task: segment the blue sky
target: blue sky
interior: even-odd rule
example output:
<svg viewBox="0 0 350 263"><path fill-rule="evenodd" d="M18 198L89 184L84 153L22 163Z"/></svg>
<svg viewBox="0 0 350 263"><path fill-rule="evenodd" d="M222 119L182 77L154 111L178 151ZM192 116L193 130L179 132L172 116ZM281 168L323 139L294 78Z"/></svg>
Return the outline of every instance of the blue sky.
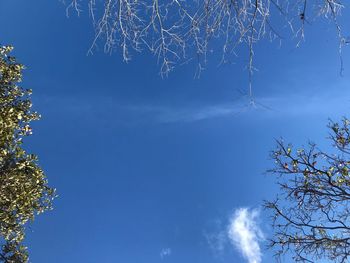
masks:
<svg viewBox="0 0 350 263"><path fill-rule="evenodd" d="M54 210L39 217L28 231L27 240L32 262L76 262L93 263L98 262L153 263L159 262L184 263L247 262L238 250L233 247L226 234L232 216L238 208L260 209L263 199L273 198L277 192L273 177L264 175L265 170L274 166L268 155L274 147L274 139L282 137L296 145L301 145L311 139L327 149L327 118L338 120L347 113L350 107L349 90L350 68L349 51L344 49L345 72L343 78L339 74L339 60L334 29L329 23L314 24L307 28L306 42L297 50L294 43L284 43L280 49L277 43L262 42L256 49L256 65L259 70L254 76L254 91L257 100L274 110L257 109L248 111L244 106L247 102L238 91L247 88L247 73L244 69L245 53L237 64L218 67L213 61L199 79L194 78L195 69L192 64L179 67L167 78L161 79L155 58L146 53L135 56L130 64L123 63L119 53L108 55L96 51L93 56L85 55L94 35L88 15L65 17L65 8L60 1L34 1L6 0L0 2L1 42L15 46L15 56L27 66L23 86L33 89L34 108L42 114L42 120L34 124L34 135L26 141L28 149L38 155L51 184L58 192ZM271 232L266 212L262 210L256 220L267 237ZM272 251L264 251L262 242L262 262L272 262Z"/></svg>

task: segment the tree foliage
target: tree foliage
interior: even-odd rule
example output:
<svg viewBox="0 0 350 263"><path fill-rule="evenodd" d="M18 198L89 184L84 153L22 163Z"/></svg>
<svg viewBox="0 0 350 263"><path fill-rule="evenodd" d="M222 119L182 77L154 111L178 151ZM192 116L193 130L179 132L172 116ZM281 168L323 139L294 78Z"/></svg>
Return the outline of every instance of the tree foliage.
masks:
<svg viewBox="0 0 350 263"><path fill-rule="evenodd" d="M27 249L23 244L25 233L25 225L30 220L34 220L35 215L39 214L51 208L52 200L54 196L54 190L48 186L46 178L43 171L38 165L36 156L26 152L22 145L23 138L32 134L31 121L40 119L39 114L31 110L32 104L30 98L31 90L24 89L17 85L22 81L22 72L24 66L18 63L14 57L10 56L13 47L5 46L0 46L0 243L1 247L0 254L0 262L11 263L20 263L28 261L28 256Z"/></svg>
<svg viewBox="0 0 350 263"><path fill-rule="evenodd" d="M339 48L347 41L342 35L341 27L337 20L341 10L345 7L346 3L342 0L224 0L167 0L163 1L155 0L68 0L67 13L71 9L75 9L79 13L85 9L83 5L88 4L89 13L92 18L96 34L90 51L98 46L99 40L103 40L105 52L112 52L117 48L121 48L124 61L130 61L133 50L140 52L146 49L156 56L161 66L161 73L166 74L171 71L176 63L196 59L200 70L204 67L209 54L213 52L221 52L223 63L232 60L241 44L246 44L249 56L248 68L251 75L253 68L254 45L261 40L267 38L271 40L297 38L297 46L304 37L305 25L310 24L318 17L323 17L332 21L340 41Z"/></svg>
<svg viewBox="0 0 350 263"><path fill-rule="evenodd" d="M277 256L290 252L294 255L294 260L302 262L318 262L322 259L328 259L332 262L348 262L350 255L350 121L345 118L339 123L329 122L330 139L334 147L334 153L321 151L314 143L310 143L308 148L295 149L290 145L285 145L282 140L277 142L277 149L271 153L276 165L268 172L279 175L279 184L281 188L281 194L273 201L266 202L266 207L273 212L273 225L275 232L270 244L272 248L277 248Z"/></svg>

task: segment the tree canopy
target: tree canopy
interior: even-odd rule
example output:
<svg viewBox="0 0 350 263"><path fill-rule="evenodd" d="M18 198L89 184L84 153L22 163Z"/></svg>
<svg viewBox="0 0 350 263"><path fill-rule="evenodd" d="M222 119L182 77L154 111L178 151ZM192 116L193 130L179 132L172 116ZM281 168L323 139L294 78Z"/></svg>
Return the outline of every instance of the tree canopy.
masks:
<svg viewBox="0 0 350 263"><path fill-rule="evenodd" d="M339 39L339 51L348 40L343 36L341 26L338 22L338 17L346 4L341 0L256 0L235 0L231 1L223 0L193 0L189 1L179 0L105 0L101 1L89 0L68 0L67 13L72 9L78 12L88 9L96 32L90 51L91 52L102 43L105 52L112 52L117 48L121 50L124 61L129 61L134 51L139 52L148 50L156 56L160 65L162 74L167 74L173 69L175 64L186 62L193 59L197 61L199 72L205 65L209 54L214 52L222 55L221 63L232 60L237 55L238 47L244 44L248 47L248 67L250 75L254 69L253 65L254 47L261 39L280 40L297 39L297 46L304 37L305 26L314 22L316 18L324 18L331 21L335 28L335 32Z"/></svg>
<svg viewBox="0 0 350 263"><path fill-rule="evenodd" d="M1 46L0 49L0 240L1 244L0 257L0 262L11 263L20 263L28 261L28 253L26 248L23 243L25 235L25 229L26 223L30 220L34 220L35 215L39 214L52 207L52 200L55 196L54 189L50 188L44 173L38 164L38 160L35 155L27 153L22 144L24 138L32 133L31 122L40 118L39 114L31 110L32 105L30 97L31 90L22 88L18 85L22 79L22 71L25 67L16 61L14 57L9 55L13 48L9 46Z"/></svg>
<svg viewBox="0 0 350 263"><path fill-rule="evenodd" d="M271 154L276 166L268 172L279 175L280 194L276 200L266 202L265 206L273 212L273 226L275 230L270 246L277 249L277 256L290 252L294 255L294 260L302 262L318 262L322 259L328 259L334 262L348 262L350 255L350 163L350 121L344 117L341 123L329 122L330 133L329 137L335 149L333 153L320 150L315 143L310 143L308 148L294 149L291 144L287 145L281 140L277 142L277 148Z"/></svg>

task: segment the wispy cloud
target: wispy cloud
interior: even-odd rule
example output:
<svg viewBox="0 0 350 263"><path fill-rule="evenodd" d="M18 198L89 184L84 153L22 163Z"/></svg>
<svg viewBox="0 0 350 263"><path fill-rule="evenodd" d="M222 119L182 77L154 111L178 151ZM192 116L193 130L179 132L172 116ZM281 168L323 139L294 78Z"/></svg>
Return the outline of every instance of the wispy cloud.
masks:
<svg viewBox="0 0 350 263"><path fill-rule="evenodd" d="M224 249L226 241L226 233L222 231L218 233L204 233L206 239L211 249L216 253L222 253Z"/></svg>
<svg viewBox="0 0 350 263"><path fill-rule="evenodd" d="M161 123L192 122L217 118L228 118L250 114L269 117L311 115L323 115L332 117L335 114L347 112L350 108L350 101L347 99L350 92L333 95L324 92L317 94L303 96L294 94L286 96L274 96L262 97L252 100L243 97L215 104L211 104L205 103L201 104L188 102L188 104L166 104L122 102L112 98L102 96L93 98L69 97L49 97L41 98L37 101L42 101L47 112L51 110L57 113L81 117L85 115L92 119L94 116L100 120L102 116L110 121L112 119L118 121L152 121Z"/></svg>
<svg viewBox="0 0 350 263"><path fill-rule="evenodd" d="M249 263L260 263L262 259L262 255L259 242L264 238L262 232L257 224L257 219L260 213L256 210L250 210L246 208L240 208L235 211L230 220L230 223L228 227L228 236L233 245L239 250Z"/></svg>
<svg viewBox="0 0 350 263"><path fill-rule="evenodd" d="M350 101L347 96L330 96L327 94L320 94L316 96L300 96L294 95L283 97L272 97L256 98L255 100L243 99L219 104L176 107L178 106L163 106L133 107L134 113L138 112L149 116L158 122L166 123L181 122L193 122L218 118L231 118L252 116L256 116L268 118L295 116L295 117L304 116L319 116L330 117L339 115L350 110Z"/></svg>
<svg viewBox="0 0 350 263"><path fill-rule="evenodd" d="M170 256L172 252L173 251L169 248L163 248L160 253L160 254L161 259L165 259L163 258Z"/></svg>
<svg viewBox="0 0 350 263"><path fill-rule="evenodd" d="M202 232L210 248L215 256L222 256L223 253L225 249L226 244L228 240L226 231L221 226L221 222L220 220L216 220L214 226L215 229L210 231L206 230Z"/></svg>

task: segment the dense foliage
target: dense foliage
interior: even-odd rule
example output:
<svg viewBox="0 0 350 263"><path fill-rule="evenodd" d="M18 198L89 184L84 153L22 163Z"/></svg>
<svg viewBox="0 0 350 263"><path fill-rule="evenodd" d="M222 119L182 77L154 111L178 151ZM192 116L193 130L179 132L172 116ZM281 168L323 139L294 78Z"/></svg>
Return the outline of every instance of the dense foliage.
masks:
<svg viewBox="0 0 350 263"><path fill-rule="evenodd" d="M31 111L32 104L30 98L31 90L27 90L18 86L22 78L22 72L24 66L16 62L16 59L9 55L13 48L5 45L0 48L0 240L1 244L0 257L0 262L13 263L28 262L28 254L27 249L23 244L25 233L25 225L30 220L34 220L34 216L51 208L54 190L48 186L44 171L37 165L37 156L27 153L22 146L23 138L31 134L32 130L29 124L32 120L37 120L41 117L35 112Z"/></svg>
<svg viewBox="0 0 350 263"><path fill-rule="evenodd" d="M319 262L323 259L328 259L332 262L347 262L350 258L350 122L347 118L340 123L329 122L330 138L334 147L333 153L320 150L315 144L310 143L308 148L293 149L292 145L287 145L280 141L276 150L272 152L272 157L275 161L276 167L269 172L279 175L279 182L281 189L281 194L276 200L266 203L266 207L273 211L273 224L275 232L270 245L277 249L277 255L291 252L295 261L308 262Z"/></svg>

